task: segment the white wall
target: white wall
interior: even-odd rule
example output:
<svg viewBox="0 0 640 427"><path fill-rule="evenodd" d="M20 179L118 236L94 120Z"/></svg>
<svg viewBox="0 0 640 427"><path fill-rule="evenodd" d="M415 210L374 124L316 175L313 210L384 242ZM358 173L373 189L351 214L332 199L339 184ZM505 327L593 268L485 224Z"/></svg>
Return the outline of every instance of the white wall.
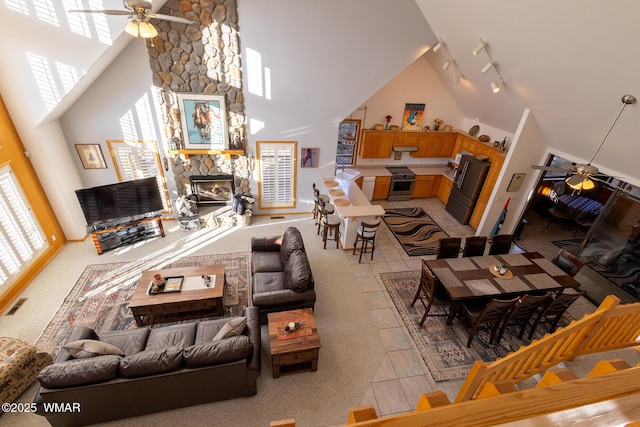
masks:
<svg viewBox="0 0 640 427"><path fill-rule="evenodd" d="M247 116L249 123L249 149L255 153L255 142L269 140L298 140L298 156L302 147L319 147L319 168L298 169L297 211L310 211L312 206L311 184L334 173L337 138L337 125L374 93L417 59L436 39L413 0L402 0L391 3L381 0L367 0L306 2L303 8L295 0L277 0L266 2L258 0L245 0L238 2L240 35L243 52L244 90ZM255 192L257 186L254 181L252 187ZM388 19L391 12L395 19Z"/></svg>

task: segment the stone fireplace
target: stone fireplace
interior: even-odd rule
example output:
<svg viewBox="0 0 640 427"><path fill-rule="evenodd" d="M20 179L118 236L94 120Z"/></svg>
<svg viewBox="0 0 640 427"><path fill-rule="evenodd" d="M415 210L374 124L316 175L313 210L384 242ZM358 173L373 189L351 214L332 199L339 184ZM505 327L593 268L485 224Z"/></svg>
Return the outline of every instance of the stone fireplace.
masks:
<svg viewBox="0 0 640 427"><path fill-rule="evenodd" d="M196 202L198 206L213 205L229 205L233 204L235 190L234 179L233 175L196 175L189 177L192 193L196 198Z"/></svg>

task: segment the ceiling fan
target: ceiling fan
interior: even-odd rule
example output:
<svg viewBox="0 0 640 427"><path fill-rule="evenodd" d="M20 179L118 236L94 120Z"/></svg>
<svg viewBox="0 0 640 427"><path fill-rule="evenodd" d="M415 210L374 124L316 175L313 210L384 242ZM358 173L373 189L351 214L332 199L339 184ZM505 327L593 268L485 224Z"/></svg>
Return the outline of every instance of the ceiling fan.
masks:
<svg viewBox="0 0 640 427"><path fill-rule="evenodd" d="M131 20L124 30L135 37L152 38L157 36L157 31L153 25L149 22L150 18L170 21L187 24L193 24L193 22L185 18L177 17L169 15L157 14L153 12L151 3L147 1L135 1L123 0L123 7L127 10L69 10L69 12L84 13L99 13L107 15L127 15Z"/></svg>
<svg viewBox="0 0 640 427"><path fill-rule="evenodd" d="M595 186L593 180L600 181L596 176L599 172L598 168L591 164L604 143L607 137L613 128L625 107L636 102L636 98L632 95L626 94L621 99L623 105L587 164L577 164L563 163L561 167L546 166L532 165L532 168L547 171L572 174L564 180L573 190L592 190Z"/></svg>

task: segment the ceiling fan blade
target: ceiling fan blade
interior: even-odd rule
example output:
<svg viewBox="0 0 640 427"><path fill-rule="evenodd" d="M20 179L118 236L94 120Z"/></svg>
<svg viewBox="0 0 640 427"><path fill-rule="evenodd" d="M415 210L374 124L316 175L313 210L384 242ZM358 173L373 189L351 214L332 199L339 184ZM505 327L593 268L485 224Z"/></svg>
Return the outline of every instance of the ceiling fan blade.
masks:
<svg viewBox="0 0 640 427"><path fill-rule="evenodd" d="M169 15L160 14L156 14L150 12L145 14L147 17L151 18L158 19L175 22L187 24L194 24L194 22L185 18L177 17Z"/></svg>
<svg viewBox="0 0 640 427"><path fill-rule="evenodd" d="M532 165L531 167L534 169L544 170L545 171L563 173L568 174L573 172L574 171L562 168L547 166Z"/></svg>
<svg viewBox="0 0 640 427"><path fill-rule="evenodd" d="M131 13L130 11L114 10L70 10L67 12L88 13L99 13L109 15L130 15Z"/></svg>

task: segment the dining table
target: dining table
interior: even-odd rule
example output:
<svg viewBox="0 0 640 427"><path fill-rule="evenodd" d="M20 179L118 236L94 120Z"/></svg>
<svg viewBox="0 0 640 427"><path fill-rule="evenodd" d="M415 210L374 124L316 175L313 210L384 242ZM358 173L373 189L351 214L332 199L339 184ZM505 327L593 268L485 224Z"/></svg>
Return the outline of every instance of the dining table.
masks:
<svg viewBox="0 0 640 427"><path fill-rule="evenodd" d="M580 283L547 258L537 252L524 252L526 253L496 255L428 260L422 260L435 275L439 283L454 302L469 299L500 297L511 298L532 292L549 291L558 291L570 287L579 287ZM498 265L508 265L508 270L502 275L492 267Z"/></svg>

